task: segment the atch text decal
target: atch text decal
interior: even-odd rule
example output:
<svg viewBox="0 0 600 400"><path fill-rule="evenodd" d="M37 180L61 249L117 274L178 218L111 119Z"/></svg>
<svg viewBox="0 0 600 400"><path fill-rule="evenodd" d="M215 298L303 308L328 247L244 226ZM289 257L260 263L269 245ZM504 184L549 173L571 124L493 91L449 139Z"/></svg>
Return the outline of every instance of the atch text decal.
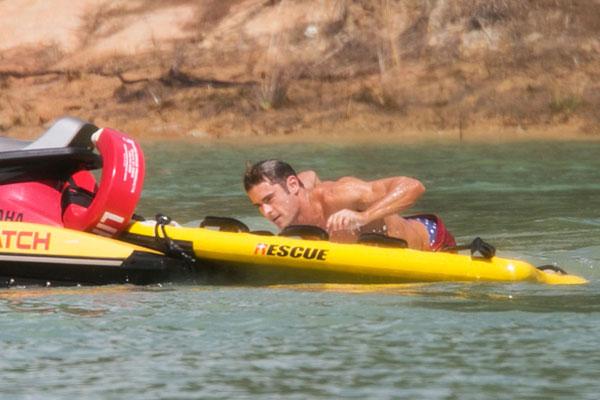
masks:
<svg viewBox="0 0 600 400"><path fill-rule="evenodd" d="M268 245L264 243L260 243L256 245L254 252L255 255L271 256L281 257L302 258L310 260L315 259L315 260L326 261L328 250L308 247L272 244Z"/></svg>
<svg viewBox="0 0 600 400"><path fill-rule="evenodd" d="M0 230L0 248L9 249L34 250L49 250L51 236L50 232L27 231L11 230Z"/></svg>

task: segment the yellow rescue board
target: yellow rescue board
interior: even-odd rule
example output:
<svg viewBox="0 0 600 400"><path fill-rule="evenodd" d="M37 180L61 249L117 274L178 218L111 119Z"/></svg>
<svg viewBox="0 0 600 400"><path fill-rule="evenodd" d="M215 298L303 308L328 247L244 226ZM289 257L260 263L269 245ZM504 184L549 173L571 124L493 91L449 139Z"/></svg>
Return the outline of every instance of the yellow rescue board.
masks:
<svg viewBox="0 0 600 400"><path fill-rule="evenodd" d="M377 247L359 244L346 244L277 236L265 236L249 233L233 233L200 228L165 226L169 238L191 244L196 258L215 269L250 280L254 276L273 282L302 282L369 283L433 282L448 281L492 281L515 282L522 281L552 284L582 284L587 282L584 278L574 275L568 275L542 271L524 261L494 257L488 260L464 255L439 252L428 252L406 249ZM155 227L136 221L127 232L134 237L155 237Z"/></svg>

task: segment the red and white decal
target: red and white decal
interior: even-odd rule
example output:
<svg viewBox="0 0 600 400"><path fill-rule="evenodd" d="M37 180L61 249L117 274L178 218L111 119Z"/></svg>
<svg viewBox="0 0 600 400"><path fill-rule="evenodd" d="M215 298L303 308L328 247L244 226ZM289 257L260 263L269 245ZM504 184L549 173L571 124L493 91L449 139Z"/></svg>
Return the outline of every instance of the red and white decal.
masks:
<svg viewBox="0 0 600 400"><path fill-rule="evenodd" d="M254 252L255 255L265 255L268 247L269 246L263 243L260 243L256 245Z"/></svg>
<svg viewBox="0 0 600 400"><path fill-rule="evenodd" d="M68 206L63 215L64 227L97 233L107 236L114 236L127 227L141 195L143 183L145 166L141 147L132 139L114 130L104 128L95 133L92 137L92 141L96 144L103 161L102 175L99 186L89 207L84 207L73 205Z"/></svg>

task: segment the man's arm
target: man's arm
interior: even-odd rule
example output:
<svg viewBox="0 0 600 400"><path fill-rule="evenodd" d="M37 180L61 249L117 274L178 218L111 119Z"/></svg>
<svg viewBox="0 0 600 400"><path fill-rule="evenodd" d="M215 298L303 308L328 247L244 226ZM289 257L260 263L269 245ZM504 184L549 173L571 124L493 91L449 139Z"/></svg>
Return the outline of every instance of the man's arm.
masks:
<svg viewBox="0 0 600 400"><path fill-rule="evenodd" d="M329 203L341 210L332 214L327 220L327 231L333 231L347 229L355 230L371 222L399 212L412 207L425 191L425 188L421 182L415 179L407 177L393 177L367 182L356 178L349 177L343 178L331 185L328 191Z"/></svg>

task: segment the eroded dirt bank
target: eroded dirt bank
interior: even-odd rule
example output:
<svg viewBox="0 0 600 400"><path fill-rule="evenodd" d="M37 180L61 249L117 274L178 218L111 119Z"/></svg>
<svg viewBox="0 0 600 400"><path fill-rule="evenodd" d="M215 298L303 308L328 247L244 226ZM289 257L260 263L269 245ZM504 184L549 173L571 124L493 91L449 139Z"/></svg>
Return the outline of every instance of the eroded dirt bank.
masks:
<svg viewBox="0 0 600 400"><path fill-rule="evenodd" d="M435 1L349 0L223 0L117 1L0 1L0 135L28 138L36 136L49 122L65 113L146 138L261 137L269 136L356 137L419 138L444 137L456 139L541 138L600 138L600 0L439 0Z"/></svg>

